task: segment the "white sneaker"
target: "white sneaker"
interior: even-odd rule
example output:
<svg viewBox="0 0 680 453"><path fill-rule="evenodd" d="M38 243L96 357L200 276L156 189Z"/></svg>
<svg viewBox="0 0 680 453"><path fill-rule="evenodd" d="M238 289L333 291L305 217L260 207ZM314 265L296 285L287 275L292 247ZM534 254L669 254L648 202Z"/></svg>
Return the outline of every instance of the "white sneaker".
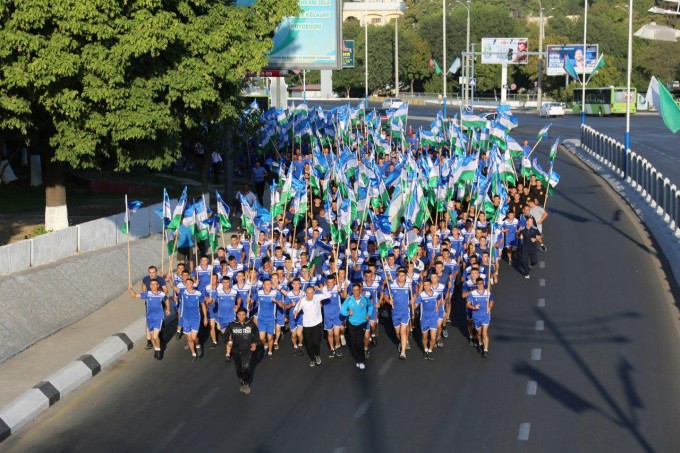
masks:
<svg viewBox="0 0 680 453"><path fill-rule="evenodd" d="M356 365L357 368L360 368L360 364L358 362Z"/></svg>
<svg viewBox="0 0 680 453"><path fill-rule="evenodd" d="M340 338L341 344L342 346L346 346L346 340L344 335L341 335Z"/></svg>
<svg viewBox="0 0 680 453"><path fill-rule="evenodd" d="M366 368L364 363L359 363L358 365L359 369L364 370Z"/></svg>

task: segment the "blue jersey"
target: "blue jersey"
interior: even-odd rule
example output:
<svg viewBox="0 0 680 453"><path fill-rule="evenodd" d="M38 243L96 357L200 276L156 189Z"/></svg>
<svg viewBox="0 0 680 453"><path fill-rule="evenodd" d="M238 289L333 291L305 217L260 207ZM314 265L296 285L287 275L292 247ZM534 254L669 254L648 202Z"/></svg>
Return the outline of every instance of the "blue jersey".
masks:
<svg viewBox="0 0 680 453"><path fill-rule="evenodd" d="M409 313L410 293L411 289L409 284L406 281L402 287L397 282L393 282L389 287L394 305L393 311L399 313Z"/></svg>
<svg viewBox="0 0 680 453"><path fill-rule="evenodd" d="M457 260L452 259L448 261L444 261L443 263L445 267L449 272L449 273L453 275L457 273L459 271L459 267L456 261Z"/></svg>
<svg viewBox="0 0 680 453"><path fill-rule="evenodd" d="M203 301L203 294L199 291L194 289L190 292L187 290L184 291L181 296L181 312L182 318L189 319L200 319L200 305Z"/></svg>
<svg viewBox="0 0 680 453"><path fill-rule="evenodd" d="M288 310L293 310L295 305L297 305L297 304L301 298L305 295L304 291L300 290L297 295L293 290L287 292L287 294L284 298L284 304L287 305L294 304L294 306L290 309Z"/></svg>
<svg viewBox="0 0 680 453"><path fill-rule="evenodd" d="M204 269L199 266L194 269L194 271L192 275L198 279L198 283L194 286L197 288L203 288L211 284L211 280L212 272L212 268L209 266Z"/></svg>
<svg viewBox="0 0 680 453"><path fill-rule="evenodd" d="M216 314L216 316L221 325L223 321L231 321L236 317L233 310L240 298L239 292L232 288L228 292L224 290L223 286L221 284L213 295L213 299L215 299L216 309L212 311Z"/></svg>
<svg viewBox="0 0 680 453"><path fill-rule="evenodd" d="M441 299L441 294L435 291L430 294L423 290L416 298L414 303L416 306L420 306L420 319L430 319L437 316L438 303Z"/></svg>
<svg viewBox="0 0 680 453"><path fill-rule="evenodd" d="M341 303L341 297L338 290L338 286L336 284L331 290L326 287L323 288L322 293L323 297L325 298L322 303L324 312L324 315L328 316L335 315L339 315L340 311Z"/></svg>
<svg viewBox="0 0 680 453"><path fill-rule="evenodd" d="M258 319L263 320L275 320L276 302L279 292L273 289L267 294L263 289L254 294L254 299L256 299L258 303L258 309L257 313Z"/></svg>
<svg viewBox="0 0 680 453"><path fill-rule="evenodd" d="M460 235L457 238L452 236L449 238L450 244L450 249L454 257L459 257L463 248L464 237Z"/></svg>
<svg viewBox="0 0 680 453"><path fill-rule="evenodd" d="M167 297L165 293L161 291L155 293L151 291L146 291L148 292L141 293L141 299L145 300L146 310L146 315L147 319L161 319L165 316L164 309L164 302L166 301Z"/></svg>
<svg viewBox="0 0 680 453"><path fill-rule="evenodd" d="M244 247L241 243L234 247L231 244L226 247L226 251L227 257L232 256L236 258L237 263L243 263L243 257L242 253L244 252Z"/></svg>
<svg viewBox="0 0 680 453"><path fill-rule="evenodd" d="M470 303L474 306L480 305L480 308L472 311L473 318L478 317L483 317L488 316L487 310L489 305L489 301L493 301L493 297L487 289L483 293L479 293L476 289L469 294L466 301Z"/></svg>
<svg viewBox="0 0 680 453"><path fill-rule="evenodd" d="M363 294L375 305L379 300L381 293L382 295L381 286L382 286L380 282L375 279L371 285L369 285L364 281L363 288Z"/></svg>

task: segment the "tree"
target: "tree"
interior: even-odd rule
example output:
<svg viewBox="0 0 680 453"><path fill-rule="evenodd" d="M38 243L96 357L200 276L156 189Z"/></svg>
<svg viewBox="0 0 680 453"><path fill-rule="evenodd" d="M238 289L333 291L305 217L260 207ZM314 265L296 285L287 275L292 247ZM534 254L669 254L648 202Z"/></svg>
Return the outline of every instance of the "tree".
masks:
<svg viewBox="0 0 680 453"><path fill-rule="evenodd" d="M422 80L427 77L433 72L429 66L429 60L430 50L427 43L413 28L399 23L399 70L400 78L409 82L411 94L413 94L414 88L414 83L418 80ZM442 68L443 70L448 68Z"/></svg>
<svg viewBox="0 0 680 453"><path fill-rule="evenodd" d="M266 53L271 49L273 32L283 16L298 12L296 0L258 0L250 7L234 6L233 2L220 0L129 0L125 2L102 0L96 2L35 0L5 0L0 2L0 63L4 71L0 81L0 133L17 137L40 152L45 170L46 202L45 221L47 230L67 227L65 176L67 168L99 168L103 159L114 158L117 170L126 171L138 164L158 169L178 159L183 139L195 140L204 133L209 137L219 136L218 127L223 121L236 118L244 107L240 92L248 73L257 72L266 64Z"/></svg>

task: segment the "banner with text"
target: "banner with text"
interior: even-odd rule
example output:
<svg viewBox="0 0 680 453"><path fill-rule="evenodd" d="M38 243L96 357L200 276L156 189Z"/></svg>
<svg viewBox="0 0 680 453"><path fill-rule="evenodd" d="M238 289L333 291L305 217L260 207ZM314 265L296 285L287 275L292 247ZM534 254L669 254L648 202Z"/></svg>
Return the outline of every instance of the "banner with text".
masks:
<svg viewBox="0 0 680 453"><path fill-rule="evenodd" d="M570 59L574 68L579 75L583 74L583 64L584 60L583 51L584 47L583 44L576 44L572 45L547 45L547 60L546 75L551 76L562 76L566 75L564 68L565 57ZM598 57L598 45L586 44L585 67L586 74L590 74L596 65Z"/></svg>
<svg viewBox="0 0 680 453"><path fill-rule="evenodd" d="M528 38L482 38L482 64L528 64L528 56L520 54L520 52L528 52Z"/></svg>

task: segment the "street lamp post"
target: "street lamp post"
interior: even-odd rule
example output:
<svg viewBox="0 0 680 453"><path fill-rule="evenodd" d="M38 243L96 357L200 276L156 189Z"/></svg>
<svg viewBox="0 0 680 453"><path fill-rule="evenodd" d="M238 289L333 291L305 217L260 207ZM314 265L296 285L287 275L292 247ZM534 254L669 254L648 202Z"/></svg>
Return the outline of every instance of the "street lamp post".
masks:
<svg viewBox="0 0 680 453"><path fill-rule="evenodd" d="M442 69L443 81L443 116L445 120L447 117L446 109L447 107L447 82L446 75L447 77L446 54L446 0L443 0L442 31L443 29L443 60L442 64L443 70Z"/></svg>
<svg viewBox="0 0 680 453"><path fill-rule="evenodd" d="M398 65L399 67L398 50L398 16L395 20L395 97L399 98L399 70Z"/></svg>
<svg viewBox="0 0 680 453"><path fill-rule="evenodd" d="M585 98L586 76L586 66L587 56L586 52L587 40L587 24L588 4L588 0L583 1L585 5L584 14L584 19L583 42L583 60L582 65L583 69L582 74L583 79L582 82L582 91L581 114L581 124L585 124Z"/></svg>
<svg viewBox="0 0 680 453"><path fill-rule="evenodd" d="M626 112L625 150L623 171L624 173L624 180L627 176L628 151L630 148L630 126L631 92L632 54L632 26L633 0L629 0L628 11L628 44L627 67L627 89Z"/></svg>
<svg viewBox="0 0 680 453"><path fill-rule="evenodd" d="M365 48L365 58L364 62L365 68L365 108L368 108L369 89L368 88L368 25L367 4L368 0L364 0L365 10L364 18L365 40L364 46Z"/></svg>
<svg viewBox="0 0 680 453"><path fill-rule="evenodd" d="M471 0L467 0L467 5L458 0L457 3L463 6L467 9L466 38L466 53L464 63L464 85L465 89L464 94L464 102L466 106L469 101L469 94L470 56L470 4Z"/></svg>
<svg viewBox="0 0 680 453"><path fill-rule="evenodd" d="M544 8L543 8L540 0L539 1L540 22L539 33L539 59L538 64L537 87L537 109L541 110L540 109L542 102L542 86L543 64L543 41L545 37L544 34L544 22L545 24ZM549 18L550 12L557 8L553 6L547 13Z"/></svg>

